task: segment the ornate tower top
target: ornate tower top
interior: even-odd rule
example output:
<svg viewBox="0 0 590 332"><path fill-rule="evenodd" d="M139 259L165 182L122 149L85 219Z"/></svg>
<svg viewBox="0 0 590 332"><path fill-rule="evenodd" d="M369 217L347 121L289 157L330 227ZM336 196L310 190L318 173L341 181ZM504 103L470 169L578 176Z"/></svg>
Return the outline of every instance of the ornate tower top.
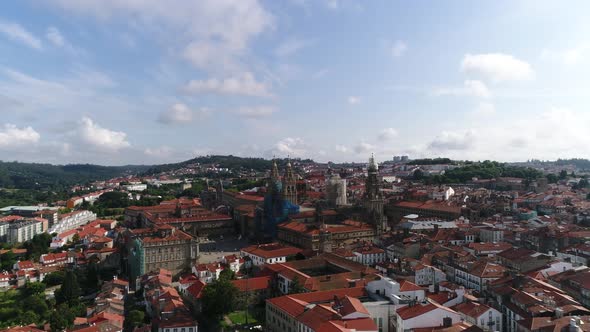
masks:
<svg viewBox="0 0 590 332"><path fill-rule="evenodd" d="M375 199L380 198L380 182L378 176L378 167L375 161L373 153L369 159L368 172L365 184L365 196L369 199Z"/></svg>
<svg viewBox="0 0 590 332"><path fill-rule="evenodd" d="M296 178L293 172L291 163L288 161L285 171L283 179L282 189L284 198L292 203L292 204L297 205L298 202L297 197Z"/></svg>
<svg viewBox="0 0 590 332"><path fill-rule="evenodd" d="M292 166L289 160L286 166L284 179L287 180L292 181L290 180L295 180L294 175L292 170Z"/></svg>
<svg viewBox="0 0 590 332"><path fill-rule="evenodd" d="M278 167L276 162L277 161L273 159L273 163L270 176L271 178L271 180L273 180L277 181L279 178L279 172Z"/></svg>
<svg viewBox="0 0 590 332"><path fill-rule="evenodd" d="M377 163L376 163L374 158L374 154L372 152L370 159L369 157L369 161L368 170L370 171L374 171L374 172L378 171L378 167Z"/></svg>

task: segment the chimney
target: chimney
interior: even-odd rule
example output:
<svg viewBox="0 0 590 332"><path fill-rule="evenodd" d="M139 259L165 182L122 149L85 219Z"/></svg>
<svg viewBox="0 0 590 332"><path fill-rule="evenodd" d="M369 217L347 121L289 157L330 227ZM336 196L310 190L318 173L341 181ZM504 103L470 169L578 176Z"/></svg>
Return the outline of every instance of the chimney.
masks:
<svg viewBox="0 0 590 332"><path fill-rule="evenodd" d="M452 318L450 317L444 317L443 320L443 327L447 328L452 326Z"/></svg>

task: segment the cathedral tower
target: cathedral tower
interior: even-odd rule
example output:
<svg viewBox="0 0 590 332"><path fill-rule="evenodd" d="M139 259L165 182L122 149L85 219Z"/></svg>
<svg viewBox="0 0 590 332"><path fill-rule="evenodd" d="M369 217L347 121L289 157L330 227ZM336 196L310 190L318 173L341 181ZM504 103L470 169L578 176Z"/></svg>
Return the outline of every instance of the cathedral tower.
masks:
<svg viewBox="0 0 590 332"><path fill-rule="evenodd" d="M286 167L285 172L283 179L282 188L283 198L288 201L295 205L298 205L297 196L296 178L294 174L289 160Z"/></svg>
<svg viewBox="0 0 590 332"><path fill-rule="evenodd" d="M364 205L370 219L369 222L373 224L375 228L377 237L378 236L382 235L384 230L386 229L387 221L384 215L384 203L381 191L381 183L378 172L378 167L372 154L369 160L368 171L365 186L365 190Z"/></svg>

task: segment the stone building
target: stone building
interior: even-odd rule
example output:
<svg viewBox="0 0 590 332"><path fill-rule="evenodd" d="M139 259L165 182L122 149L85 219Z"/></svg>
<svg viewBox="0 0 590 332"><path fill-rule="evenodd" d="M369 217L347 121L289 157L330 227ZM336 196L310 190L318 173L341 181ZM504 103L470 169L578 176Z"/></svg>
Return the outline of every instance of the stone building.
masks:
<svg viewBox="0 0 590 332"><path fill-rule="evenodd" d="M128 230L123 234L123 240L125 247L124 254L124 260L126 260L130 280L134 281L138 277L150 272L158 271L161 268L169 270L174 274L177 274L193 265L199 254L197 241L187 233L168 225L156 225L149 228L143 228Z"/></svg>

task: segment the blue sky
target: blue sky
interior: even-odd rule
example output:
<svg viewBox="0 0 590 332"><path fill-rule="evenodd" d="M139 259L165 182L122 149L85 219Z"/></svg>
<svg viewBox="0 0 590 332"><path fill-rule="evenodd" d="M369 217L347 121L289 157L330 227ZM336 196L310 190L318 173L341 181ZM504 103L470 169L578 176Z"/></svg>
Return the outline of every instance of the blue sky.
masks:
<svg viewBox="0 0 590 332"><path fill-rule="evenodd" d="M401 153L417 157L447 156L458 159L515 161L533 158L590 157L590 94L590 21L586 18L590 5L587 1L569 1L567 7L555 1L482 1L234 0L84 0L0 2L0 159L58 163L87 162L103 164L154 163L178 161L205 154L232 154L246 156L310 157L322 161L364 161L373 151L381 161Z"/></svg>

